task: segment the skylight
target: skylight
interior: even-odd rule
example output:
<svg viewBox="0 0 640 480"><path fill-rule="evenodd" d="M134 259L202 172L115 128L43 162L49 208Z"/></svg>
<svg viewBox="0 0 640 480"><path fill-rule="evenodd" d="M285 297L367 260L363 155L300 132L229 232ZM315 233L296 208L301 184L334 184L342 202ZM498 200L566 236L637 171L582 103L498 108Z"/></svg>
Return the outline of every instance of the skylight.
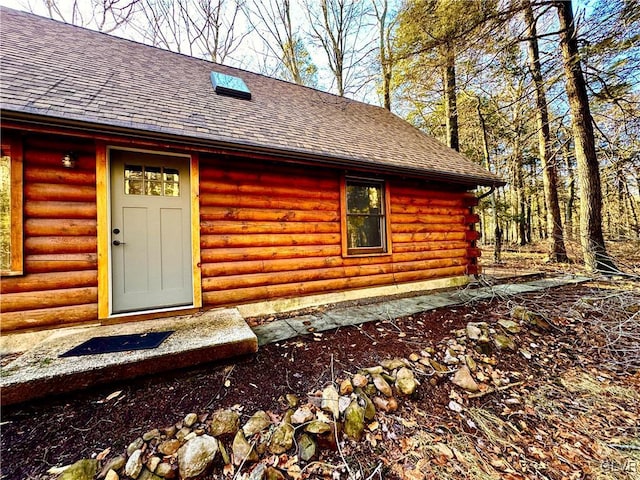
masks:
<svg viewBox="0 0 640 480"><path fill-rule="evenodd" d="M245 83L241 78L216 72L211 72L211 82L217 95L224 95L242 99L251 100L251 93Z"/></svg>

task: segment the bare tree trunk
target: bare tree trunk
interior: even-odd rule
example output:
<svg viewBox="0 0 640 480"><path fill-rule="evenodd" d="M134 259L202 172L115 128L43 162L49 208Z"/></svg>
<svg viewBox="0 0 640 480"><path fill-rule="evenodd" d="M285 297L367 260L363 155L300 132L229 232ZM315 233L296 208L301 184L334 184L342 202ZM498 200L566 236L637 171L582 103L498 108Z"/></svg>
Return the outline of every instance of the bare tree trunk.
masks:
<svg viewBox="0 0 640 480"><path fill-rule="evenodd" d="M501 262L501 255L503 232L502 228L500 227L497 206L497 194L494 190L491 195L491 204L493 212L494 230L494 262L497 263ZM483 155L486 169L491 171L490 153L485 118L482 112L480 98L476 98L477 102L476 106L478 115L482 130L483 148Z"/></svg>
<svg viewBox="0 0 640 480"><path fill-rule="evenodd" d="M359 65L366 57L370 49L360 41L364 32L364 25L370 8L368 4L346 0L303 0L309 25L309 33L315 42L319 43L326 56L329 68L333 75L335 82L335 88L339 96L344 96L354 85L354 73Z"/></svg>
<svg viewBox="0 0 640 480"><path fill-rule="evenodd" d="M548 237L548 233L546 227L546 223L544 222L547 210L544 203L544 199L541 199L539 194L537 192L535 197L536 203L536 225L538 232L538 236L540 240L546 240Z"/></svg>
<svg viewBox="0 0 640 480"><path fill-rule="evenodd" d="M626 184L620 162L616 162L614 166L616 170L615 175L615 185L617 188L617 224L616 233L619 239L627 235L629 224L629 217L626 213L625 188Z"/></svg>
<svg viewBox="0 0 640 480"><path fill-rule="evenodd" d="M384 109L391 110L391 85L393 65L393 48L391 45L391 25L388 24L389 18L388 0L382 0L381 4L379 7L376 0L372 0L372 4L375 16L378 24L379 58L381 73L383 100Z"/></svg>
<svg viewBox="0 0 640 480"><path fill-rule="evenodd" d="M546 213L547 233L550 243L549 262L568 262L565 245L557 187L558 181L555 158L551 158L551 137L549 125L549 118L544 83L542 75L539 54L536 26L531 3L527 0L524 13L527 26L529 68L533 78L536 96L536 115L538 130L538 136L539 154L543 170L543 184L546 203Z"/></svg>
<svg viewBox="0 0 640 480"><path fill-rule="evenodd" d="M573 134L580 187L580 235L585 267L592 271L616 271L616 266L606 250L602 228L602 197L599 167L596 153L594 133L585 81L581 67L571 1L561 1L556 4L558 12L560 28L560 43L566 80L566 87L571 113Z"/></svg>
<svg viewBox="0 0 640 480"><path fill-rule="evenodd" d="M575 181L574 170L572 160L572 151L568 140L562 145L564 160L565 158L565 166L567 170L567 176L568 180L567 189L567 202L565 208L565 216L564 220L565 224L565 231L570 239L573 239L573 211L575 199Z"/></svg>
<svg viewBox="0 0 640 480"><path fill-rule="evenodd" d="M523 176L521 154L518 141L513 152L514 186L516 195L517 219L517 234L519 245L523 246L527 244L527 228L526 224L527 208L527 204L524 185L524 180Z"/></svg>
<svg viewBox="0 0 640 480"><path fill-rule="evenodd" d="M629 234L635 233L636 237L640 232L637 215L634 203L634 199L629 190L629 185L625 181L625 186L626 198L628 202L628 210L631 214L630 221L630 229Z"/></svg>
<svg viewBox="0 0 640 480"><path fill-rule="evenodd" d="M443 47L446 63L444 70L444 91L446 118L446 127L447 145L457 151L459 151L458 120L456 92L455 54L452 45L447 44Z"/></svg>

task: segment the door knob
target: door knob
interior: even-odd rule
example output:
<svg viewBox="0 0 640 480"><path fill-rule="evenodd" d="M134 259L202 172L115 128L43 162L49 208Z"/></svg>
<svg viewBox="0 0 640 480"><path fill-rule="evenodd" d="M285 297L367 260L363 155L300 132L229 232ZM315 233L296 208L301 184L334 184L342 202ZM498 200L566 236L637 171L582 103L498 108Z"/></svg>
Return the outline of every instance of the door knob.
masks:
<svg viewBox="0 0 640 480"><path fill-rule="evenodd" d="M112 244L115 246L124 245L125 243L126 242L122 242L118 240L113 240Z"/></svg>

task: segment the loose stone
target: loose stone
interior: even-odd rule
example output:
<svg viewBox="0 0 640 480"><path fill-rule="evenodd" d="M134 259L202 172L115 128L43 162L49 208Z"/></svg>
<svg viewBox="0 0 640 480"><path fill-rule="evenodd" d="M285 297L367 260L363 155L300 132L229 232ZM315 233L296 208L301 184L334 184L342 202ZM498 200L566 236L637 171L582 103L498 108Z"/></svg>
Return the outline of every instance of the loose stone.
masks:
<svg viewBox="0 0 640 480"><path fill-rule="evenodd" d="M455 351L449 348L445 351L445 356L443 360L445 364L450 365L456 365L460 363L460 362Z"/></svg>
<svg viewBox="0 0 640 480"><path fill-rule="evenodd" d="M331 426L324 422L317 420L311 422L305 427L305 431L310 433L319 434L326 433L331 431Z"/></svg>
<svg viewBox="0 0 640 480"><path fill-rule="evenodd" d="M163 480L158 476L147 469L143 468L142 472L138 478L138 480Z"/></svg>
<svg viewBox="0 0 640 480"><path fill-rule="evenodd" d="M506 319L500 319L497 323L506 331L509 333L516 334L520 332L521 328L519 324L512 320Z"/></svg>
<svg viewBox="0 0 640 480"><path fill-rule="evenodd" d="M281 423L273 432L269 444L269 451L276 455L284 453L292 447L295 431L293 426L288 423Z"/></svg>
<svg viewBox="0 0 640 480"><path fill-rule="evenodd" d="M196 413L190 413L185 416L185 417L183 421L183 425L186 427L190 427L193 426L198 419L198 417Z"/></svg>
<svg viewBox="0 0 640 480"><path fill-rule="evenodd" d="M146 466L149 471L153 473L157 468L161 461L160 457L155 456L151 456L146 462Z"/></svg>
<svg viewBox="0 0 640 480"><path fill-rule="evenodd" d="M286 478L282 472L275 468L270 466L271 467L267 467L267 469L265 473L265 480L285 480Z"/></svg>
<svg viewBox="0 0 640 480"><path fill-rule="evenodd" d="M165 463L163 462L158 465L155 471L156 475L157 475L164 478L169 478L173 476L174 472L170 464L169 463Z"/></svg>
<svg viewBox="0 0 640 480"><path fill-rule="evenodd" d="M104 478L106 480L119 480L119 477L116 471L112 469L110 469L107 473Z"/></svg>
<svg viewBox="0 0 640 480"><path fill-rule="evenodd" d="M191 433L191 430L187 427L182 427L181 429L176 432L176 439L181 440L179 441L184 441L186 436L190 433Z"/></svg>
<svg viewBox="0 0 640 480"><path fill-rule="evenodd" d="M371 420L375 417L376 411L374 404L366 393L362 391L357 392L358 397L361 401L361 406L364 402L365 414L365 420Z"/></svg>
<svg viewBox="0 0 640 480"><path fill-rule="evenodd" d="M213 461L218 451L218 441L214 438L208 435L201 435L190 440L181 447L178 452L178 461L180 476L185 479L195 477L201 474Z"/></svg>
<svg viewBox="0 0 640 480"><path fill-rule="evenodd" d="M393 358L395 359L385 360L380 363L382 367L387 370L390 371L403 367L405 367L407 364L405 360L400 358Z"/></svg>
<svg viewBox="0 0 640 480"><path fill-rule="evenodd" d="M467 337L471 340L478 340L482 333L482 331L480 327L477 323L471 323L471 322L467 324L466 329L466 333Z"/></svg>
<svg viewBox="0 0 640 480"><path fill-rule="evenodd" d="M301 460L307 462L313 458L316 454L317 447L315 442L311 436L304 433L299 437L298 443L298 454Z"/></svg>
<svg viewBox="0 0 640 480"><path fill-rule="evenodd" d="M218 445L222 460L225 465L229 465L231 462L231 460L227 451L223 443L219 441Z"/></svg>
<svg viewBox="0 0 640 480"><path fill-rule="evenodd" d="M382 376L378 374L372 375L373 382L378 391L390 398L393 394L390 386L386 380Z"/></svg>
<svg viewBox="0 0 640 480"><path fill-rule="evenodd" d="M379 365L375 366L367 368L364 369L365 372L371 375L379 374L383 373L383 367Z"/></svg>
<svg viewBox="0 0 640 480"><path fill-rule="evenodd" d="M339 391L340 395L348 395L352 393L354 388L354 387L350 379L347 378L341 382Z"/></svg>
<svg viewBox="0 0 640 480"><path fill-rule="evenodd" d="M160 437L160 432L158 429L154 429L145 433L142 437L142 438L146 443L154 438L156 438Z"/></svg>
<svg viewBox="0 0 640 480"><path fill-rule="evenodd" d="M212 417L209 430L211 435L215 437L226 435L235 435L239 427L239 415L235 411L229 410L219 410L214 413Z"/></svg>
<svg viewBox="0 0 640 480"><path fill-rule="evenodd" d="M137 479L141 472L143 467L142 454L142 450L138 449L131 454L126 463L124 472L128 476L134 479Z"/></svg>
<svg viewBox="0 0 640 480"><path fill-rule="evenodd" d="M271 425L271 420L267 413L263 411L258 411L252 416L242 428L244 435L248 437L253 435L265 429Z"/></svg>
<svg viewBox="0 0 640 480"><path fill-rule="evenodd" d="M525 349L520 349L520 352L525 359L530 360L531 360L532 356L531 352Z"/></svg>
<svg viewBox="0 0 640 480"><path fill-rule="evenodd" d="M408 395L412 395L415 391L418 384L416 380L412 371L405 367L403 367L398 370L396 378L396 387L401 394Z"/></svg>
<svg viewBox="0 0 640 480"><path fill-rule="evenodd" d="M465 362L471 372L475 372L477 369L477 364L476 362L471 355L466 355L465 358Z"/></svg>
<svg viewBox="0 0 640 480"><path fill-rule="evenodd" d="M477 383L472 377L468 367L467 366L463 366L456 372L452 380L454 384L470 392L476 392L480 389Z"/></svg>
<svg viewBox="0 0 640 480"><path fill-rule="evenodd" d="M389 410L389 404L388 400L381 397L376 396L373 400L373 403L377 409L384 412L388 412Z"/></svg>
<svg viewBox="0 0 640 480"><path fill-rule="evenodd" d="M102 478L106 476L107 472L110 470L118 471L124 467L126 463L126 459L124 455L119 455L114 457L104 464L103 468L97 478Z"/></svg>
<svg viewBox="0 0 640 480"><path fill-rule="evenodd" d="M494 343L498 349L505 349L516 350L516 345L514 340L510 336L499 334L494 337Z"/></svg>
<svg viewBox="0 0 640 480"><path fill-rule="evenodd" d="M127 448L127 456L131 456L135 450L141 449L143 447L144 443L143 438L139 437L131 443Z"/></svg>
<svg viewBox="0 0 640 480"><path fill-rule="evenodd" d="M314 419L314 415L308 406L304 406L299 408L295 411L291 417L291 423L296 424L302 424L310 421Z"/></svg>
<svg viewBox="0 0 640 480"><path fill-rule="evenodd" d="M339 407L339 395L337 391L333 385L330 385L324 389L322 393L322 399L321 408L332 413L335 419L338 419L340 414Z"/></svg>
<svg viewBox="0 0 640 480"><path fill-rule="evenodd" d="M297 396L293 394L289 393L285 397L289 407L291 408L295 408L299 405L299 400Z"/></svg>
<svg viewBox="0 0 640 480"><path fill-rule="evenodd" d="M256 451L249 443L246 439L244 435L242 430L238 430L234 438L232 448L234 464L239 465L244 461L254 462L259 460L258 455Z"/></svg>
<svg viewBox="0 0 640 480"><path fill-rule="evenodd" d="M448 368L445 366L430 358L429 363L436 373L440 373L444 374L444 373L448 372Z"/></svg>
<svg viewBox="0 0 640 480"><path fill-rule="evenodd" d="M344 413L344 412L350 403L351 401L351 397L349 396L340 396L338 402L339 412L340 414Z"/></svg>
<svg viewBox="0 0 640 480"><path fill-rule="evenodd" d="M364 388L368 383L368 378L365 376L361 374L356 374L352 379L352 383L354 387L359 388Z"/></svg>
<svg viewBox="0 0 640 480"><path fill-rule="evenodd" d="M346 435L353 440L360 441L364 428L364 408L359 405L357 400L354 399L345 412L344 431L345 435Z"/></svg>
<svg viewBox="0 0 640 480"><path fill-rule="evenodd" d="M172 440L167 440L161 443L158 447L158 451L163 454L168 456L172 455L177 452L181 445L180 441L176 439L170 439Z"/></svg>
<svg viewBox="0 0 640 480"><path fill-rule="evenodd" d="M397 400L393 397L388 398L384 398L376 396L373 400L373 405L379 410L385 412L392 412L396 411L398 407Z"/></svg>
<svg viewBox="0 0 640 480"><path fill-rule="evenodd" d="M84 459L76 462L67 468L58 478L60 480L93 480L97 472L98 462L92 459Z"/></svg>

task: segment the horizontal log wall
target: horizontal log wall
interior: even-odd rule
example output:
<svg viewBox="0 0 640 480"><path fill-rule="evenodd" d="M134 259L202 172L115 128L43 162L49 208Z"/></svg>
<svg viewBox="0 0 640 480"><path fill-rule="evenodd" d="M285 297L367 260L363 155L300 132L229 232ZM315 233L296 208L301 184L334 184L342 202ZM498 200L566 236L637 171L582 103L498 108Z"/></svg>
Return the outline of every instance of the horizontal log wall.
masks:
<svg viewBox="0 0 640 480"><path fill-rule="evenodd" d="M475 235L469 226L477 220L468 214L473 198L467 193L429 190L417 183L411 184L404 181L391 181L392 254L345 258L341 247L340 214L340 172L287 166L267 166L248 161L222 160L202 156L200 168L201 258L203 298L206 306L220 306L424 280L466 274L469 263L480 253L470 247Z"/></svg>
<svg viewBox="0 0 640 480"><path fill-rule="evenodd" d="M0 290L1 327L3 331L30 328L39 328L93 321L97 320L97 255L95 149L93 142L56 136L34 136L25 136L24 143L24 276L2 278ZM62 168L61 161L63 154L71 149L78 157L77 167L73 169Z"/></svg>
<svg viewBox="0 0 640 480"><path fill-rule="evenodd" d="M202 155L200 168L201 264L204 306L220 306L455 276L472 272L479 250L471 247L477 235L472 226L478 219L468 211L475 201L471 194L441 191L403 180L391 180L390 187L392 255L344 257L341 246L340 187L342 171L280 165ZM3 331L49 327L95 321L98 309L96 169L93 141L32 134L24 138L24 275L2 278L0 293L1 327ZM62 155L70 149L78 155L78 168L66 169L61 166Z"/></svg>

